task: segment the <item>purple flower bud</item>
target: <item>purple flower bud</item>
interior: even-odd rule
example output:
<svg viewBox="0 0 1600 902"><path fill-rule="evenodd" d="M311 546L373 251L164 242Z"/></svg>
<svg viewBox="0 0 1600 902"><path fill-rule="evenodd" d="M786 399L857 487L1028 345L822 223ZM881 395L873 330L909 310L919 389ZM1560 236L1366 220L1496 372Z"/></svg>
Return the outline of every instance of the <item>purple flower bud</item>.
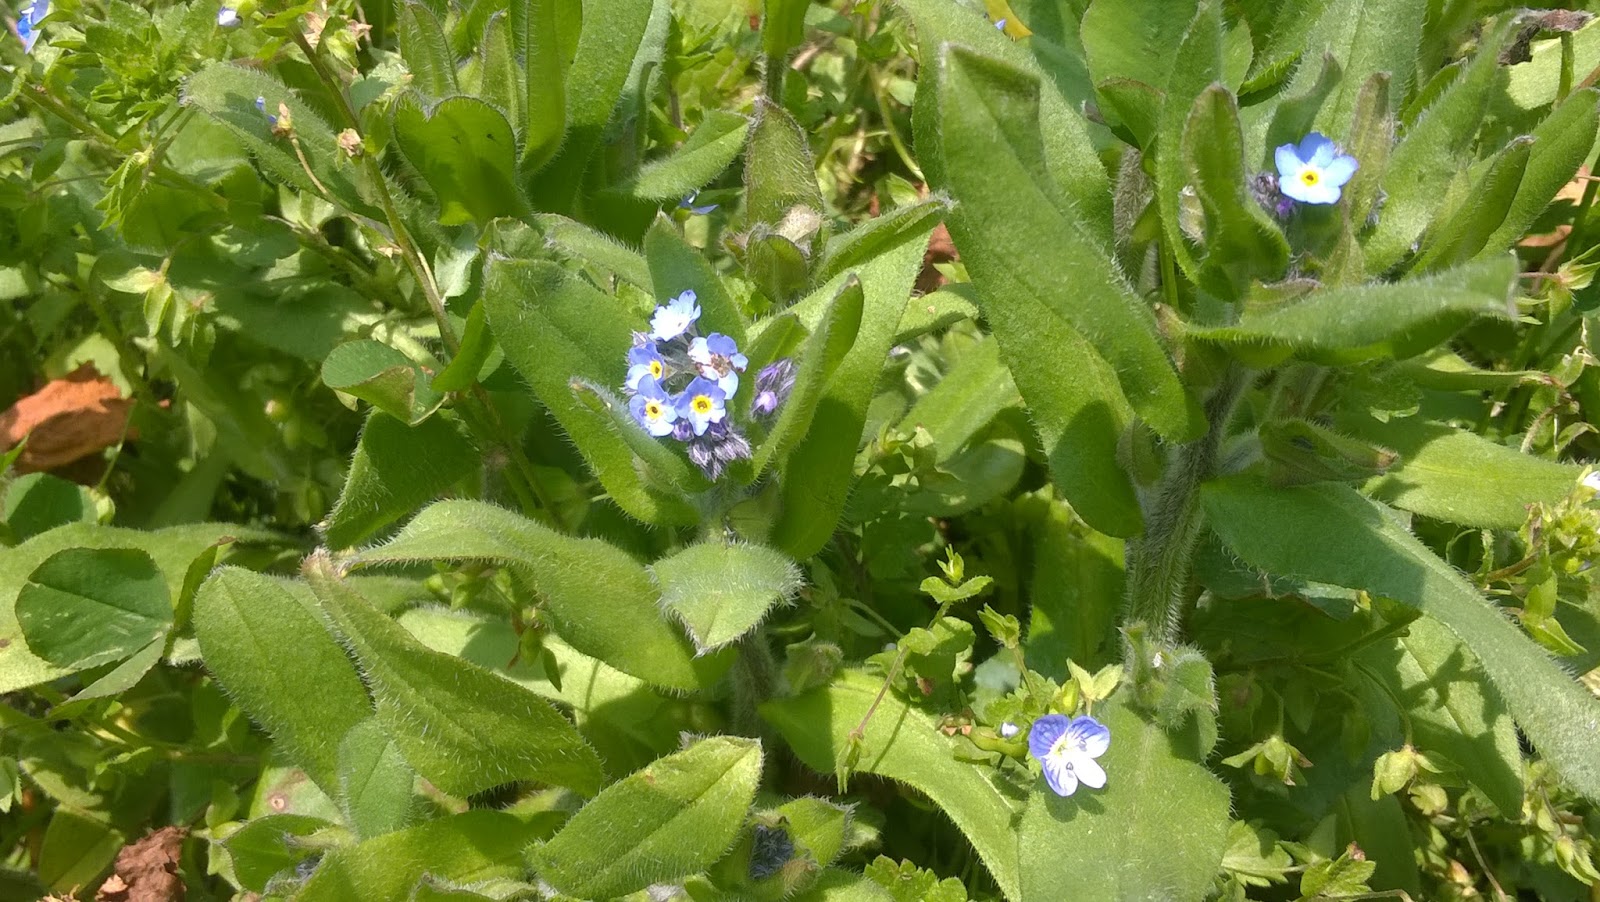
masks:
<svg viewBox="0 0 1600 902"><path fill-rule="evenodd" d="M693 425L686 419L678 419L675 425L672 437L678 441L687 442L694 438Z"/></svg>
<svg viewBox="0 0 1600 902"><path fill-rule="evenodd" d="M760 370L755 377L755 391L751 406L751 416L762 418L770 416L776 412L793 390L797 369L791 358L780 358Z"/></svg>

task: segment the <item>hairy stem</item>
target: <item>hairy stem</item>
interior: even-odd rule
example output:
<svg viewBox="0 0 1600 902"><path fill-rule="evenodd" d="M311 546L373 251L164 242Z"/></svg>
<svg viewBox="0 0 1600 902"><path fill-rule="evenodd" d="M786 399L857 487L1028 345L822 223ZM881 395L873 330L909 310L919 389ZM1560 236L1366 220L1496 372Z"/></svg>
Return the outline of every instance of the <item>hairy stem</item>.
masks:
<svg viewBox="0 0 1600 902"><path fill-rule="evenodd" d="M1209 430L1196 441L1180 446L1173 455L1166 471L1145 508L1146 529L1143 535L1128 542L1126 555L1128 577L1125 610L1125 623L1145 622L1154 640L1169 645L1175 643L1189 586L1193 553L1201 533L1202 521L1198 495L1201 483L1214 474L1218 453L1236 405L1251 381L1248 372L1239 364L1232 364L1204 406Z"/></svg>

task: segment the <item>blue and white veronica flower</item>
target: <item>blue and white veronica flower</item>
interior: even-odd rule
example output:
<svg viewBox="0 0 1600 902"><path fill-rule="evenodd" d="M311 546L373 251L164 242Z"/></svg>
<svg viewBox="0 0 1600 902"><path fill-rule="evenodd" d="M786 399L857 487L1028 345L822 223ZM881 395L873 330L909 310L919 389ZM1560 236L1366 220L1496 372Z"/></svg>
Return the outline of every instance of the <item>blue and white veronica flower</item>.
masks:
<svg viewBox="0 0 1600 902"><path fill-rule="evenodd" d="M671 434L679 414L675 401L654 378L646 377L640 381L635 394L629 403L630 411L636 420L653 436L659 437Z"/></svg>
<svg viewBox="0 0 1600 902"><path fill-rule="evenodd" d="M718 209L719 205L715 204L698 205L696 202L698 197L698 190L685 196L678 204L679 208L684 209L695 215L706 215Z"/></svg>
<svg viewBox="0 0 1600 902"><path fill-rule="evenodd" d="M734 339L721 333L713 333L708 336L695 338L691 343L688 354L701 376L714 380L723 392L725 398L733 397L739 385L739 374L745 370L748 364L748 358L740 352Z"/></svg>
<svg viewBox="0 0 1600 902"><path fill-rule="evenodd" d="M226 6L222 6L219 10L216 18L216 22L219 27L226 28L232 28L240 24L241 19L236 9Z"/></svg>
<svg viewBox="0 0 1600 902"><path fill-rule="evenodd" d="M1324 205L1336 203L1341 195L1341 189L1352 177L1359 165L1355 158L1341 153L1332 141L1322 134L1314 132L1306 136L1298 145L1286 144L1276 148L1275 159L1279 177L1279 191L1288 197L1303 203Z"/></svg>
<svg viewBox="0 0 1600 902"><path fill-rule="evenodd" d="M16 31L24 46L25 52L31 52L39 36L38 26L45 19L49 12L50 6L49 0L35 0L19 10Z"/></svg>
<svg viewBox="0 0 1600 902"><path fill-rule="evenodd" d="M726 415L725 404L726 396L716 382L703 377L696 377L685 389L677 400L679 414L689 421L696 436L703 435L712 424L723 421Z"/></svg>
<svg viewBox="0 0 1600 902"><path fill-rule="evenodd" d="M667 304L656 308L651 320L652 331L649 336L657 340L670 340L684 334L694 325L701 313L694 290L686 290Z"/></svg>
<svg viewBox="0 0 1600 902"><path fill-rule="evenodd" d="M627 359L629 364L625 385L629 390L637 391L642 380L646 378L654 379L658 384L665 379L667 374L667 365L653 340L646 340L642 344L636 345L629 350Z"/></svg>
<svg viewBox="0 0 1600 902"><path fill-rule="evenodd" d="M1067 717L1059 714L1048 714L1033 722L1029 736L1029 752L1041 763L1047 783L1056 794L1065 797L1074 794L1080 782L1097 790L1106 784L1106 773L1096 761L1109 748L1110 730L1090 716Z"/></svg>

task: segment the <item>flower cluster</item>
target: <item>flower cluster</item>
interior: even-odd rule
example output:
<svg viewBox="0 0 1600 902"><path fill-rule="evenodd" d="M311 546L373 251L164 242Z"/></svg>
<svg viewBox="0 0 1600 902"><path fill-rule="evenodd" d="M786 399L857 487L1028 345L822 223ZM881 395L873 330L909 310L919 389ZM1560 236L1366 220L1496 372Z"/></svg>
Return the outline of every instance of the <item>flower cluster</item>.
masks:
<svg viewBox="0 0 1600 902"><path fill-rule="evenodd" d="M728 404L734 400L749 362L732 337L716 332L701 337L696 328L701 311L695 291L689 290L654 310L649 333L637 333L627 356L629 366L625 382L631 416L652 436L673 438L685 444L690 459L711 479L719 478L729 464L751 456L751 446L730 420ZM795 367L784 357L756 373L750 416L759 419L772 416L793 388Z"/></svg>
<svg viewBox="0 0 1600 902"><path fill-rule="evenodd" d="M1105 787L1106 773L1096 760L1108 750L1110 742L1110 730L1088 715L1069 718L1060 714L1047 714L1034 722L1029 733L1029 752L1041 764L1046 781L1053 791L1063 797L1072 795L1080 783L1095 789Z"/></svg>
<svg viewBox="0 0 1600 902"><path fill-rule="evenodd" d="M48 14L50 7L49 0L34 0L19 10L16 26L16 32L23 44L25 52L31 52L39 36L38 27Z"/></svg>

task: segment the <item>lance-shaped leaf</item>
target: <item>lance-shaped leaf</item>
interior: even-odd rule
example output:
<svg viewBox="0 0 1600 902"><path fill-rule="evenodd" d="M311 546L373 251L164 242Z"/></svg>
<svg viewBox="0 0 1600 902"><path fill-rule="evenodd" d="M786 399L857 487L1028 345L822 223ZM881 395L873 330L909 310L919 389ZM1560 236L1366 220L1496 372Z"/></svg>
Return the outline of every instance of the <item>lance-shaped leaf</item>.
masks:
<svg viewBox="0 0 1600 902"><path fill-rule="evenodd" d="M626 183L614 190L642 200L676 202L715 179L736 159L744 148L750 122L742 115L725 111L711 110L684 143L670 154L647 163Z"/></svg>
<svg viewBox="0 0 1600 902"><path fill-rule="evenodd" d="M1482 255L1488 256L1500 253L1520 238L1546 208L1559 190L1569 182L1577 172L1593 146L1600 121L1600 90L1589 88L1574 93L1537 127L1532 136L1534 140L1531 157L1515 196L1498 228L1483 242Z"/></svg>
<svg viewBox="0 0 1600 902"><path fill-rule="evenodd" d="M347 822L359 837L368 839L406 827L412 817L416 772L406 761L398 744L384 732L382 724L375 718L369 718L351 729L340 744L338 755L339 801Z"/></svg>
<svg viewBox="0 0 1600 902"><path fill-rule="evenodd" d="M382 219L382 212L364 201L356 183L351 179L352 167L342 163L334 131L313 109L299 100L282 82L265 72L225 63L211 63L185 81L182 102L200 110L234 134L275 180L291 185L307 195L325 196L345 209ZM274 135L270 116L277 116L280 103L288 106L296 142Z"/></svg>
<svg viewBox="0 0 1600 902"><path fill-rule="evenodd" d="M1200 5L1175 51L1175 57L1160 108L1155 162L1157 203L1165 240L1164 248L1170 252L1185 275L1193 281L1199 282L1199 260L1181 224L1183 197L1192 187L1192 175L1186 163L1183 139L1187 121L1199 97L1208 86L1222 79L1223 36L1220 3L1206 0Z"/></svg>
<svg viewBox="0 0 1600 902"><path fill-rule="evenodd" d="M1497 60L1511 29L1509 20L1484 37L1475 58L1414 125L1409 128L1393 152L1381 187L1387 196L1376 228L1363 244L1368 274L1384 273L1405 256L1435 216L1449 184L1460 170L1467 151L1473 146L1488 103L1505 76ZM1391 86L1392 96L1403 97L1397 78Z"/></svg>
<svg viewBox="0 0 1600 902"><path fill-rule="evenodd" d="M531 854L540 877L565 894L586 899L612 899L658 883L675 881L709 867L729 848L744 822L761 775L762 749L756 740L722 736L700 740L682 751L662 758L608 788L576 814L550 841Z"/></svg>
<svg viewBox="0 0 1600 902"><path fill-rule="evenodd" d="M1452 186L1452 199L1440 210L1411 269L1416 272L1434 271L1464 262L1481 250L1486 240L1504 219L1517 195L1531 156L1534 140L1526 135L1514 139L1482 169L1482 175L1474 182L1461 181Z"/></svg>
<svg viewBox="0 0 1600 902"><path fill-rule="evenodd" d="M430 186L440 205L439 222L447 226L475 222L482 226L495 217L520 215L528 209L515 180L516 160L515 135L504 114L484 101L471 97L449 97L426 110L414 100L404 100L395 107L393 126L397 146Z"/></svg>
<svg viewBox="0 0 1600 902"><path fill-rule="evenodd" d="M345 484L325 527L326 542L331 549L354 546L434 498L471 473L481 460L470 433L456 416L441 414L412 427L379 410L372 411L360 436Z"/></svg>
<svg viewBox="0 0 1600 902"><path fill-rule="evenodd" d="M570 722L543 699L523 687L458 658L428 649L344 582L327 557L313 557L305 570L321 609L358 662L375 701L377 720L415 771L447 793L465 796L511 781L533 780L569 788L588 796L599 790L602 779L601 762Z"/></svg>
<svg viewBox="0 0 1600 902"><path fill-rule="evenodd" d="M1408 533L1390 512L1346 486L1270 487L1251 477L1238 476L1205 484L1201 495L1209 524L1243 561L1270 573L1299 577L1362 590L1411 604L1449 628L1477 655L1493 685L1535 748L1574 789L1592 799L1600 799L1600 703L1449 565Z"/></svg>
<svg viewBox="0 0 1600 902"><path fill-rule="evenodd" d="M1115 372L1129 404L1161 434L1176 441L1194 438L1205 426L1199 405L1187 394L1157 334L1155 318L1046 175L1040 126L1039 81L1027 72L959 46L946 47L935 77L937 102L927 135L935 146L936 165L960 205L950 220L952 232L979 284L1001 279L1035 299L1088 340Z"/></svg>
<svg viewBox="0 0 1600 902"><path fill-rule="evenodd" d="M566 537L516 514L482 502L444 501L426 508L390 542L362 553L354 561L358 565L444 560L491 560L516 567L540 595L554 630L576 649L632 675L658 685L684 689L700 688L714 682L731 660L726 656L707 656L696 661L691 643L660 613L657 593L645 568L619 549L597 539Z"/></svg>
<svg viewBox="0 0 1600 902"><path fill-rule="evenodd" d="M466 92L477 96L493 108L503 113L514 134L526 134L526 100L521 82L523 70L515 54L509 14L502 10L491 15L485 27L476 55L475 81L479 83Z"/></svg>
<svg viewBox="0 0 1600 902"><path fill-rule="evenodd" d="M788 453L807 433L829 380L851 349L862 321L864 293L860 282L852 276L845 279L821 320L800 349L794 386L769 433L756 449L753 459L754 471L758 476L769 466L784 459Z"/></svg>
<svg viewBox="0 0 1600 902"><path fill-rule="evenodd" d="M802 205L820 215L826 208L818 186L806 135L797 122L781 107L763 97L757 99L755 117L751 120L745 169L746 191L745 212L749 222L775 225L783 221L793 207Z"/></svg>
<svg viewBox="0 0 1600 902"><path fill-rule="evenodd" d="M626 87L637 56L641 55L655 0L588 0L582 4L582 24L577 46L565 79L566 132L556 155L529 181L529 196L538 209L551 212L569 212L581 189L583 172L587 169ZM531 80L550 70L543 64L538 75L531 68L527 76ZM537 158L530 155L524 173L532 172ZM530 118L536 115L534 101L530 95Z"/></svg>
<svg viewBox="0 0 1600 902"><path fill-rule="evenodd" d="M428 97L438 99L459 93L455 60L437 19L429 7L415 0L399 4L396 13L396 28L401 52L414 87Z"/></svg>
<svg viewBox="0 0 1600 902"><path fill-rule="evenodd" d="M1516 261L1508 255L1401 282L1315 290L1305 298L1246 315L1234 326L1191 329L1189 337L1226 346L1238 356L1256 365L1272 365L1292 355L1335 365L1382 357L1402 358L1426 351L1473 319L1482 316L1510 316L1509 298L1517 271Z"/></svg>
<svg viewBox="0 0 1600 902"><path fill-rule="evenodd" d="M323 361L321 374L324 384L336 391L364 400L403 423L415 425L430 416L444 401L443 395L434 389L426 372L397 349L371 339L358 339L336 346Z"/></svg>
<svg viewBox="0 0 1600 902"><path fill-rule="evenodd" d="M911 240L926 235L951 207L948 197L935 196L911 205L903 206L866 220L847 232L831 237L817 271L817 277L822 280L831 279L852 268L864 265Z"/></svg>
<svg viewBox="0 0 1600 902"><path fill-rule="evenodd" d="M1500 696L1486 682L1479 658L1458 636L1428 616L1410 622L1405 636L1364 649L1357 660L1358 666L1388 687L1390 697L1402 704L1417 746L1425 751L1441 753L1460 769L1463 776L1482 790L1506 817L1517 817L1522 809L1524 767L1514 724Z"/></svg>
<svg viewBox="0 0 1600 902"><path fill-rule="evenodd" d="M1424 422L1417 417L1391 419L1387 424L1365 417L1348 417L1342 424L1358 436L1398 452L1398 463L1366 484L1365 491L1373 497L1400 508L1454 523L1484 528L1516 529L1525 522L1529 503L1554 504L1569 495L1579 477L1580 467L1536 458L1467 431L1440 424Z"/></svg>
<svg viewBox="0 0 1600 902"><path fill-rule="evenodd" d="M339 794L339 743L352 728L372 715L367 693L346 654L322 624L308 599L298 597L273 578L235 567L217 570L199 589L193 612L195 631L205 664L240 708L273 735L278 746L330 795Z"/></svg>
<svg viewBox="0 0 1600 902"><path fill-rule="evenodd" d="M1414 76L1424 23L1429 7L1427 0L1333 0L1325 5L1306 41L1304 59L1315 60L1328 55L1337 61L1344 76L1326 100L1315 122L1317 128L1330 136L1338 136L1348 126L1360 91L1369 77L1378 72L1389 73L1395 97L1407 97ZM1312 66L1303 66L1289 89L1298 93L1318 77Z"/></svg>
<svg viewBox="0 0 1600 902"><path fill-rule="evenodd" d="M73 548L53 554L29 574L16 599L15 613L29 649L42 660L72 671L124 659L166 635L174 620L168 585L153 559L140 550Z"/></svg>
<svg viewBox="0 0 1600 902"><path fill-rule="evenodd" d="M660 589L664 608L682 621L701 652L713 650L736 640L755 628L775 606L788 602L802 586L799 570L793 561L773 549L757 545L710 542L693 545L655 563L650 569Z"/></svg>
<svg viewBox="0 0 1600 902"><path fill-rule="evenodd" d="M1015 827L1022 790L991 770L969 767L949 768L956 742L940 731L936 719L892 693L885 695L866 727L861 752L850 769L901 781L925 794L961 828L1007 898L1023 899ZM761 706L761 716L778 729L798 757L810 768L822 774L834 774L843 762L851 760L849 735L876 700L883 678L852 670L841 673L831 684L798 696L770 701Z"/></svg>
<svg viewBox="0 0 1600 902"><path fill-rule="evenodd" d="M1139 122L1153 123L1158 115L1162 91L1168 80L1180 42L1197 9L1196 0L1130 0L1126 2L1103 2L1090 4L1083 14L1080 30L1085 61L1101 99L1133 133L1149 135L1149 130L1134 126Z"/></svg>
<svg viewBox="0 0 1600 902"><path fill-rule="evenodd" d="M504 256L522 258L545 251L552 253L558 258L572 260L598 268L638 287L648 290L652 288L652 278L648 263L641 253L609 236L565 217L554 214L538 214L529 218L540 241L538 252L530 248L514 254L509 248L501 250ZM503 232L521 231L521 223L502 221L495 226Z"/></svg>
<svg viewBox="0 0 1600 902"><path fill-rule="evenodd" d="M1289 247L1282 233L1247 190L1243 139L1235 97L1224 88L1215 84L1202 92L1191 110L1183 133L1183 153L1205 217L1206 253L1198 272L1200 285L1222 297L1236 299L1244 295L1252 280L1274 281L1282 276L1288 264Z"/></svg>
<svg viewBox="0 0 1600 902"><path fill-rule="evenodd" d="M513 46L524 58L524 76L520 89L524 94L526 113L521 165L524 172L536 172L553 157L559 148L567 127L567 74L582 18L582 9L577 0L512 0L509 7Z"/></svg>
<svg viewBox="0 0 1600 902"><path fill-rule="evenodd" d="M438 879L471 883L523 876L523 849L538 836L538 826L506 812L478 808L442 818L330 851L294 898L308 902L340 902L357 899L411 899L425 875Z"/></svg>
<svg viewBox="0 0 1600 902"><path fill-rule="evenodd" d="M614 412L590 403L592 399L573 392L574 381L599 386L620 385L626 372L626 353L632 342L633 314L624 312L619 301L597 290L561 266L545 261L527 261L493 257L486 268L485 301L489 319L509 358L599 478L613 500L629 514L654 525L687 525L697 522L698 514L670 484L662 484L637 465L638 457L616 433L617 423Z"/></svg>
<svg viewBox="0 0 1600 902"><path fill-rule="evenodd" d="M1087 899L1196 899L1205 897L1223 857L1229 822L1230 801L1227 787L1159 725L1148 721L1118 702L1095 712L1111 732L1110 747L1098 761L1108 776L1101 792L1081 787L1073 798L1057 798L1039 778L1022 815L1017 835L1022 883L1020 899L1048 898L1069 885L1075 897Z"/></svg>

